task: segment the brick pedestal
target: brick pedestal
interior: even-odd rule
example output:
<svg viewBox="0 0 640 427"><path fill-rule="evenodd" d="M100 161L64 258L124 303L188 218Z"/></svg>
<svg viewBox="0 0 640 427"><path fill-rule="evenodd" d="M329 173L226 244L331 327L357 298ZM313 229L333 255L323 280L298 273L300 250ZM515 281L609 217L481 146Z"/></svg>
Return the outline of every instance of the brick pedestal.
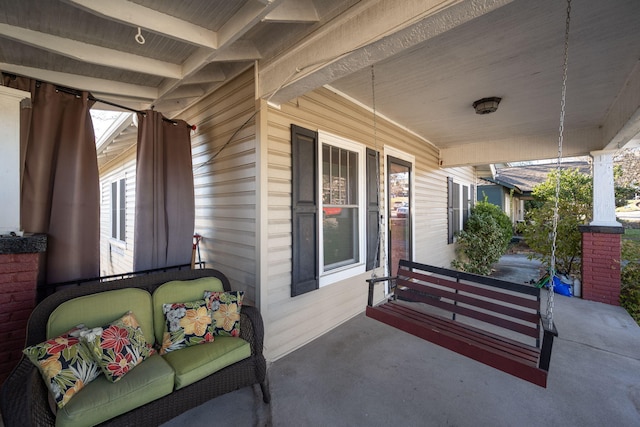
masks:
<svg viewBox="0 0 640 427"><path fill-rule="evenodd" d="M623 227L593 226L584 226L579 228L582 233L582 295L583 299L601 302L612 305L619 305L621 278L620 268L621 248L621 236L624 232Z"/></svg>
<svg viewBox="0 0 640 427"><path fill-rule="evenodd" d="M46 239L44 235L24 237L0 237L0 385L20 360L25 342L27 321L36 303L37 286L39 273L40 259L46 248Z"/></svg>

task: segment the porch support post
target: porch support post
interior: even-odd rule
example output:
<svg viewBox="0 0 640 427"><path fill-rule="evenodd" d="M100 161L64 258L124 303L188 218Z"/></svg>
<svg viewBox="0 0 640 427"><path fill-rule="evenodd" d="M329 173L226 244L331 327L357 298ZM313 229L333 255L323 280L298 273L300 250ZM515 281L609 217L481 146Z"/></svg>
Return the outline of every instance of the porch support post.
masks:
<svg viewBox="0 0 640 427"><path fill-rule="evenodd" d="M582 295L584 299L601 302L613 305L619 305L621 279L620 270L621 246L621 236L624 232L622 225L616 220L615 209L612 151L596 151L591 153L593 160L593 220L589 225L580 227L582 234Z"/></svg>
<svg viewBox="0 0 640 427"><path fill-rule="evenodd" d="M621 224L616 220L615 211L614 176L613 175L613 151L595 151L590 153L593 159L593 219L590 223L591 226L598 226L621 227Z"/></svg>

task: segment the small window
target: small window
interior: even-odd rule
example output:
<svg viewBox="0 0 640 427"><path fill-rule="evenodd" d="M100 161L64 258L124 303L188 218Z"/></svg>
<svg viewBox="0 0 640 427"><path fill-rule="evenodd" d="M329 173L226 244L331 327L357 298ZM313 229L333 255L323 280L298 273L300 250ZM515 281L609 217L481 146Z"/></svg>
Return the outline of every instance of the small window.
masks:
<svg viewBox="0 0 640 427"><path fill-rule="evenodd" d="M323 212L323 221L322 225L323 233L324 270L326 271L357 262L359 258L358 183L358 154L354 152L327 144L323 144L322 151L322 174L323 192L322 196Z"/></svg>
<svg viewBox="0 0 640 427"><path fill-rule="evenodd" d="M448 243L453 243L455 238L455 234L463 229L464 225L468 219L473 202L472 195L473 191L473 186L465 185L455 182L450 176L448 179Z"/></svg>
<svg viewBox="0 0 640 427"><path fill-rule="evenodd" d="M126 220L125 201L126 195L125 178L112 182L111 187L111 238L121 241L125 241Z"/></svg>

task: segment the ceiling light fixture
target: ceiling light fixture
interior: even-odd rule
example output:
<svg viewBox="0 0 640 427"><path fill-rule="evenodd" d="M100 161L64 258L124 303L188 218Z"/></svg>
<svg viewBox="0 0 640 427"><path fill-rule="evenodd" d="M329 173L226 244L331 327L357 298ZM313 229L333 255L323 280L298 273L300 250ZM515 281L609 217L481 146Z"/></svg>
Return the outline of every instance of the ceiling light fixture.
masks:
<svg viewBox="0 0 640 427"><path fill-rule="evenodd" d="M501 98L497 97L488 97L490 98L485 98L478 100L473 103L473 106L477 114L487 114L492 113L496 111L501 100Z"/></svg>

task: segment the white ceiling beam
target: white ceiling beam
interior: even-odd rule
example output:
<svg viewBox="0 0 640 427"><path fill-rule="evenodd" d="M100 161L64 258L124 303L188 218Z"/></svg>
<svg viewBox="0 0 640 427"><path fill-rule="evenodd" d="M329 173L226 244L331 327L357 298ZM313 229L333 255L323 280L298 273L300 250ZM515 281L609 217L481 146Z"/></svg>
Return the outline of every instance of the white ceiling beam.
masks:
<svg viewBox="0 0 640 427"><path fill-rule="evenodd" d="M629 142L635 138L640 132L640 61L638 61L608 111L602 127L604 142L606 145L605 149L618 149L627 147Z"/></svg>
<svg viewBox="0 0 640 427"><path fill-rule="evenodd" d="M505 139L481 141L453 146L440 149L440 168L482 165L486 164L547 159L556 159L558 154L557 141L558 137L556 133L525 136L513 136ZM563 157L583 156L603 148L602 139L602 130L597 127L579 129L565 129L563 148Z"/></svg>
<svg viewBox="0 0 640 427"><path fill-rule="evenodd" d="M279 5L284 0L274 0L269 3L265 4L255 0L251 0L240 9L233 17L228 20L218 33L219 35L219 50L212 52L205 49L199 49L184 62L182 71L184 79L188 79L210 63L214 61L217 56L223 54L226 49L232 49L232 45ZM166 81L159 87L159 100L164 98L179 86L180 81Z"/></svg>
<svg viewBox="0 0 640 427"><path fill-rule="evenodd" d="M136 27L140 27L155 33L190 44L212 49L218 49L218 37L217 33L191 23L126 0L65 0L91 13Z"/></svg>
<svg viewBox="0 0 640 427"><path fill-rule="evenodd" d="M193 75L187 79L182 80L183 84L196 84L216 82L221 82L226 80L226 75L222 68L219 64L210 64Z"/></svg>
<svg viewBox="0 0 640 427"><path fill-rule="evenodd" d="M264 4L258 1L250 0L230 19L221 27L218 33L219 37L219 48L227 46L233 43L241 37L248 31L263 20L266 16L281 4L284 0L274 0L270 3Z"/></svg>
<svg viewBox="0 0 640 427"><path fill-rule="evenodd" d="M95 78L79 75L35 68L5 63L0 63L0 70L6 72L30 77L31 78L48 82L65 87L90 91L96 96L100 93L125 97L129 99L152 100L157 98L158 92L156 88L131 84L121 83L115 81Z"/></svg>
<svg viewBox="0 0 640 427"><path fill-rule="evenodd" d="M230 46L217 52L217 54L212 58L211 62L228 62L251 61L257 60L262 58L262 56L256 47L254 43L248 40L238 40Z"/></svg>
<svg viewBox="0 0 640 427"><path fill-rule="evenodd" d="M317 11L312 0L284 0L283 3L270 13L263 19L264 22L295 23L311 23L318 22L319 19Z"/></svg>
<svg viewBox="0 0 640 427"><path fill-rule="evenodd" d="M182 71L180 66L150 58L85 43L40 32L0 23L0 34L15 41L80 61L99 65L169 78L181 78Z"/></svg>
<svg viewBox="0 0 640 427"><path fill-rule="evenodd" d="M193 98L198 98L203 96L205 92L203 88L197 85L182 85L177 88L165 97L165 99Z"/></svg>
<svg viewBox="0 0 640 427"><path fill-rule="evenodd" d="M460 0L454 1L432 0L382 0L375 2L360 2L320 29L272 62L268 63L259 70L259 97L269 97L275 104L287 101L326 84L418 45L463 24L512 2L514 0Z"/></svg>

